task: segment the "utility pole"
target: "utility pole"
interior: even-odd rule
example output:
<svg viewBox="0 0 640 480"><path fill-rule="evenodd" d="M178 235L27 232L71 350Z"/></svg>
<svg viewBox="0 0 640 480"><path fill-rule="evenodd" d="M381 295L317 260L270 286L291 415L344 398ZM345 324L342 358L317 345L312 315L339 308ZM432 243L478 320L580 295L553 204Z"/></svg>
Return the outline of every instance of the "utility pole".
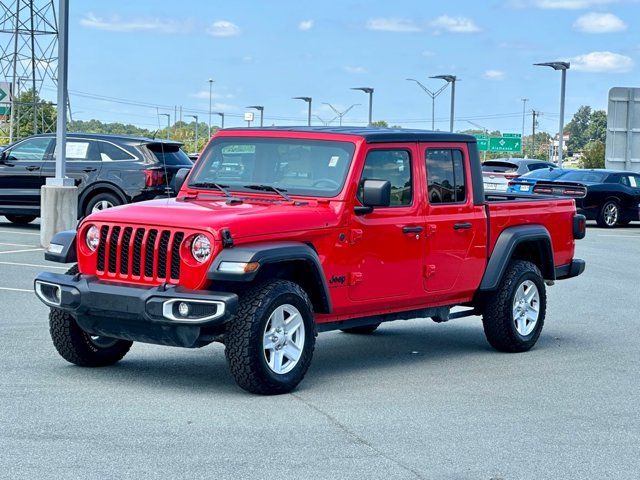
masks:
<svg viewBox="0 0 640 480"><path fill-rule="evenodd" d="M160 113L159 116L166 116L167 118L167 125L166 134L166 138L169 139L170 125L170 114L166 113Z"/></svg>
<svg viewBox="0 0 640 480"><path fill-rule="evenodd" d="M537 122L537 118L540 114L541 113L534 110L532 110L532 142L531 153L533 157L535 154L535 145L536 141L535 138Z"/></svg>
<svg viewBox="0 0 640 480"><path fill-rule="evenodd" d="M434 92L430 90L417 80L412 78L408 78L405 80L414 82L426 93L430 96L432 100L431 117L431 127L432 131L435 131L435 100L437 96L445 90L448 85L448 82L438 90Z"/></svg>
<svg viewBox="0 0 640 480"><path fill-rule="evenodd" d="M342 111L338 111L336 107L335 107L331 104L323 101L323 105L326 105L330 107L336 115L335 119L330 120L328 124L325 125L327 125L334 121L337 117L339 120L339 126L342 126L342 120L345 115L351 110L355 107L360 105L362 104L353 104L347 108L348 109ZM321 119L320 119L323 123L325 121ZM317 115L315 117L319 118Z"/></svg>
<svg viewBox="0 0 640 480"><path fill-rule="evenodd" d="M524 140L525 136L525 126L526 108L526 104L529 99L527 98L522 98L521 100L523 103L522 125L521 135L521 139ZM524 158L525 155L525 149L524 142L521 142L522 152Z"/></svg>
<svg viewBox="0 0 640 480"><path fill-rule="evenodd" d="M429 78L439 79L443 80L447 82L447 84L451 83L451 95L450 116L450 132L454 132L454 125L455 103L455 86L458 79L455 75L437 75Z"/></svg>
<svg viewBox="0 0 640 480"><path fill-rule="evenodd" d="M298 99L304 101L308 104L308 119L307 117L308 123L306 125L311 126L312 106L312 97L306 97L303 96L299 97L291 97L294 99Z"/></svg>
<svg viewBox="0 0 640 480"><path fill-rule="evenodd" d="M208 81L209 83L209 111L208 132L208 137L211 138L211 127L212 119L211 121L212 113L212 87L214 80L210 77Z"/></svg>

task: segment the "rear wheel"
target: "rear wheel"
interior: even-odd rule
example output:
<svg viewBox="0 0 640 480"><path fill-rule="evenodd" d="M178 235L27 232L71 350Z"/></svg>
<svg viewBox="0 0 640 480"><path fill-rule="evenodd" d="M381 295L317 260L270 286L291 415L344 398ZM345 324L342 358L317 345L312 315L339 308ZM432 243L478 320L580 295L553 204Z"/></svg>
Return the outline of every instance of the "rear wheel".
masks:
<svg viewBox="0 0 640 480"><path fill-rule="evenodd" d="M49 317L51 338L57 351L65 360L76 365L87 367L99 367L113 365L123 358L130 349L133 342L107 337L91 335L80 328L73 316L60 309L51 308ZM78 269L76 265L66 273L70 275L78 274Z"/></svg>
<svg viewBox="0 0 640 480"><path fill-rule="evenodd" d="M121 205L120 199L113 194L104 192L106 193L100 193L91 198L86 207L84 212L85 216L116 206Z"/></svg>
<svg viewBox="0 0 640 480"><path fill-rule="evenodd" d="M616 226L620 217L620 209L618 203L614 200L607 200L601 208L599 213L597 219L596 219L598 226L605 228L612 228Z"/></svg>
<svg viewBox="0 0 640 480"><path fill-rule="evenodd" d="M532 348L537 341L543 328L546 311L546 293L544 281L540 272L536 265L527 261L517 260L511 262L497 290L491 294L486 303L483 314L483 324L486 337L488 341L495 349L506 352L523 352Z"/></svg>
<svg viewBox="0 0 640 480"><path fill-rule="evenodd" d="M236 316L228 323L225 341L225 353L231 372L239 386L249 392L268 395L286 393L294 389L303 378L310 364L315 344L315 329L312 306L306 292L298 285L290 281L276 280L261 284L246 292L240 299L239 310Z"/></svg>
<svg viewBox="0 0 640 480"><path fill-rule="evenodd" d="M12 223L20 225L24 225L28 224L37 218L35 215L5 215L6 218Z"/></svg>
<svg viewBox="0 0 640 480"><path fill-rule="evenodd" d="M380 325L380 323L376 323L374 324L368 325L341 329L342 332L352 334L370 334L374 332Z"/></svg>

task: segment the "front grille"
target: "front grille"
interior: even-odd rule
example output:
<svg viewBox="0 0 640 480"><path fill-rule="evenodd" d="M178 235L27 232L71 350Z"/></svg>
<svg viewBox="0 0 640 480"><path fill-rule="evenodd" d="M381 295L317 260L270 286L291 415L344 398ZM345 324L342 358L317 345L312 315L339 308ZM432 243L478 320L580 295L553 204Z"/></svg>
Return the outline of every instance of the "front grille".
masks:
<svg viewBox="0 0 640 480"><path fill-rule="evenodd" d="M96 269L98 276L103 276L125 280L143 279L145 281L154 281L172 283L178 283L181 268L180 248L185 236L184 232L165 229L143 228L128 226L117 226L103 225L100 229L100 244L98 250Z"/></svg>

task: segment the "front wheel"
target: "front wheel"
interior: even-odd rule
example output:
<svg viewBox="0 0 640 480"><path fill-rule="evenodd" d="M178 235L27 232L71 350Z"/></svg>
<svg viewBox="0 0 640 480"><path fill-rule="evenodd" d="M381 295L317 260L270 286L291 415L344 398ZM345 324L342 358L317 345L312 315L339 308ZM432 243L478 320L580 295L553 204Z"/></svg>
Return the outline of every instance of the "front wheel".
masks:
<svg viewBox="0 0 640 480"><path fill-rule="evenodd" d="M28 224L37 218L35 215L5 215L6 218L12 223L19 225L24 225Z"/></svg>
<svg viewBox="0 0 640 480"><path fill-rule="evenodd" d="M303 378L310 364L315 344L315 328L311 303L305 291L298 285L290 281L277 280L264 283L241 295L238 314L228 323L225 339L225 353L231 373L239 386L249 392L268 395L287 393L295 388Z"/></svg>
<svg viewBox="0 0 640 480"><path fill-rule="evenodd" d="M510 263L497 290L490 295L486 302L483 314L483 324L486 337L489 343L497 350L507 352L523 352L532 348L537 341L542 330L546 313L546 295L545 284L540 271L536 265L527 261L517 260Z"/></svg>

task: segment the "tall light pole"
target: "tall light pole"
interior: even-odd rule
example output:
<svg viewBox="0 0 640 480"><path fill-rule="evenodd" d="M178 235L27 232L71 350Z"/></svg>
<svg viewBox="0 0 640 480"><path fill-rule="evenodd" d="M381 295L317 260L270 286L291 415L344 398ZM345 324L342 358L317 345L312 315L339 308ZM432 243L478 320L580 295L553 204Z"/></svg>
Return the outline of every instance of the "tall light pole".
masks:
<svg viewBox="0 0 640 480"><path fill-rule="evenodd" d="M358 90L368 94L369 96L369 105L368 122L368 126L372 126L372 114L373 98L374 88L368 87L353 87L352 90Z"/></svg>
<svg viewBox="0 0 640 480"><path fill-rule="evenodd" d="M313 97L292 97L292 99L298 99L304 101L308 104L308 126L311 126L312 98Z"/></svg>
<svg viewBox="0 0 640 480"><path fill-rule="evenodd" d="M260 105L253 105L251 106L247 106L246 108L256 109L256 110L260 112L260 127L263 127L263 118L264 106Z"/></svg>
<svg viewBox="0 0 640 480"><path fill-rule="evenodd" d="M332 104L325 102L321 103L330 107L336 115L336 117L330 121L328 122L330 123L337 118L339 119L339 126L342 126L342 120L345 115L356 106L360 106L362 104L353 104L347 108L348 109L342 111L338 111L336 107L335 108Z"/></svg>
<svg viewBox="0 0 640 480"><path fill-rule="evenodd" d="M521 145L523 157L525 156L525 149L524 145L525 133L525 124L526 108L526 104L529 99L527 98L522 98L521 100L523 103L522 123L521 140Z"/></svg>
<svg viewBox="0 0 640 480"><path fill-rule="evenodd" d="M208 137L211 138L211 134L212 112L212 86L214 82L214 80L210 78L209 77L208 83L209 81L209 110L208 133Z"/></svg>
<svg viewBox="0 0 640 480"><path fill-rule="evenodd" d="M447 82L447 84L451 83L451 97L450 118L450 132L454 132L454 126L455 104L455 85L458 78L454 75L438 75L430 77L436 79L441 79Z"/></svg>
<svg viewBox="0 0 640 480"><path fill-rule="evenodd" d="M220 116L221 118L221 129L224 129L225 115L225 113L221 112L215 112L215 114Z"/></svg>
<svg viewBox="0 0 640 480"><path fill-rule="evenodd" d="M330 120L326 120L321 117L317 115L313 115L325 126L328 126L334 121L340 117L337 116Z"/></svg>
<svg viewBox="0 0 640 480"><path fill-rule="evenodd" d="M561 71L561 83L560 106L559 133L558 156L558 166L562 168L563 155L564 131L564 119L565 101L566 79L566 72L570 67L570 62L546 62L544 63L536 63L535 66L546 66Z"/></svg>
<svg viewBox="0 0 640 480"><path fill-rule="evenodd" d="M167 123L166 138L169 139L170 123L170 114L166 113L160 113L157 115L162 116L166 116L167 118Z"/></svg>
<svg viewBox="0 0 640 480"><path fill-rule="evenodd" d="M198 153L197 152L199 151L198 142L198 115L188 115L188 117L194 118L195 122L195 147L194 152Z"/></svg>
<svg viewBox="0 0 640 480"><path fill-rule="evenodd" d="M431 97L432 101L432 130L435 130L435 98L443 92L449 84L446 84L438 90L434 92L430 90L417 80L412 78L408 78L405 80L414 82L420 87Z"/></svg>

